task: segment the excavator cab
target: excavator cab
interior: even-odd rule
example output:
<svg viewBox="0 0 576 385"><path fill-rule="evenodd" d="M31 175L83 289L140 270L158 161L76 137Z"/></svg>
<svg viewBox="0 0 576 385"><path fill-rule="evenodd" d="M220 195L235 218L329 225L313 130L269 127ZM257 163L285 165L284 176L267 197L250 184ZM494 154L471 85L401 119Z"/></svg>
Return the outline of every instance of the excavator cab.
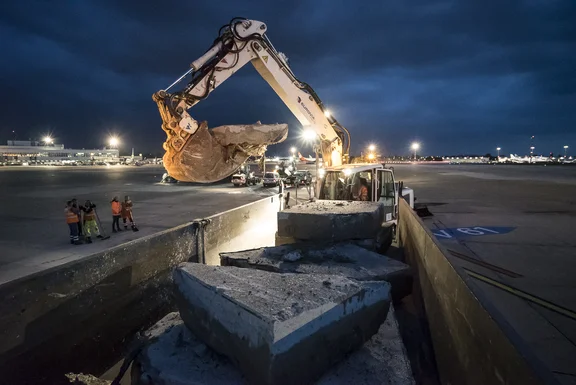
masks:
<svg viewBox="0 0 576 385"><path fill-rule="evenodd" d="M368 193L368 201L376 202L380 202L384 205L386 222L394 221L397 219L398 205L398 185L395 181L394 177L393 170L385 168L381 165L367 164L369 165L347 165L328 169L324 171L324 175L320 183L319 199L324 200L360 200L360 190L363 185L367 187Z"/></svg>

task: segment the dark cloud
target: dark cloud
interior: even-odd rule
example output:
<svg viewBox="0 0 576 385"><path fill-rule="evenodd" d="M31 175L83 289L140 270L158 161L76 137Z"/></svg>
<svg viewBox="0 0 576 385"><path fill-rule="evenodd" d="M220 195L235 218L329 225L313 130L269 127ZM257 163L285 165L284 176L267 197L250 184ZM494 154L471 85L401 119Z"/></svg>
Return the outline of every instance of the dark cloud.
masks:
<svg viewBox="0 0 576 385"><path fill-rule="evenodd" d="M536 135L541 152L557 151L565 144L576 143L576 75L576 3L570 0L448 1L415 0L410 2L376 1L352 2L335 0L256 2L225 0L216 2L83 0L51 2L26 0L18 2L3 2L0 6L0 48L4 56L0 64L0 102L4 108L0 122L0 140L9 139L14 128L21 138L39 135L49 128L69 146L101 146L108 132L117 131L124 136L127 146L160 152L163 139L159 116L150 95L171 83L210 45L221 26L237 15L265 21L275 47L286 54L297 77L311 84L337 117L353 134L353 150L358 151L372 140L391 153L404 153L412 140L421 140L427 153L488 152L498 145L510 152L525 152L530 135ZM197 119L208 120L211 125L257 121L290 123L290 144L297 140L299 123L254 70L246 67L190 111Z"/></svg>

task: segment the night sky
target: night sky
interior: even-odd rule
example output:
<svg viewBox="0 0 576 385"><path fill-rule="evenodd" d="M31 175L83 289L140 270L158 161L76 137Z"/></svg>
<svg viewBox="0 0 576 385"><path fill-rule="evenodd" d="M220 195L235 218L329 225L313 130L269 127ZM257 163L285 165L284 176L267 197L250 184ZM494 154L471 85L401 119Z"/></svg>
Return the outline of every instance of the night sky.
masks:
<svg viewBox="0 0 576 385"><path fill-rule="evenodd" d="M352 152L357 153L373 141L386 154L408 154L411 141L421 141L423 153L437 155L496 152L495 147L502 146L502 154L526 154L533 134L536 154L561 153L565 144L576 150L576 1L533 0L401 1L240 1L236 0L184 1L71 0L48 1L3 1L0 6L0 95L1 99L0 134L2 145L16 133L18 139L39 138L48 131L68 147L103 147L109 133L119 133L125 150L135 147L137 152L161 152L164 135L156 105L150 98L155 91L165 88L189 68L189 64L206 51L217 36L219 27L237 15L267 22L269 38L278 50L285 53L297 77L311 85L340 122L352 132ZM270 148L270 154L286 152L288 146L299 143L300 124L249 64L189 112L198 120L207 120L210 126L256 122L290 124L289 140L283 145Z"/></svg>

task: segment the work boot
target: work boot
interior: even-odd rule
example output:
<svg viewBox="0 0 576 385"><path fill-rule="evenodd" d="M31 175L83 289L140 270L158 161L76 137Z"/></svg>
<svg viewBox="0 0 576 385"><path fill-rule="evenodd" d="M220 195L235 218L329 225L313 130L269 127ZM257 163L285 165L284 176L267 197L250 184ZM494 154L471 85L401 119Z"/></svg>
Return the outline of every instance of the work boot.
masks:
<svg viewBox="0 0 576 385"><path fill-rule="evenodd" d="M85 240L86 243L92 243L91 237L86 237Z"/></svg>
<svg viewBox="0 0 576 385"><path fill-rule="evenodd" d="M135 232L140 230L135 226L137 225L132 225L132 230Z"/></svg>
<svg viewBox="0 0 576 385"><path fill-rule="evenodd" d="M70 242L72 244L74 244L74 240L71 239Z"/></svg>
<svg viewBox="0 0 576 385"><path fill-rule="evenodd" d="M76 245L80 245L83 243L81 241L77 240L76 242L75 240L73 244Z"/></svg>
<svg viewBox="0 0 576 385"><path fill-rule="evenodd" d="M100 239L104 237L101 235L97 235L97 238L101 238Z"/></svg>
<svg viewBox="0 0 576 385"><path fill-rule="evenodd" d="M117 233L118 231L114 229L113 228L113 233Z"/></svg>

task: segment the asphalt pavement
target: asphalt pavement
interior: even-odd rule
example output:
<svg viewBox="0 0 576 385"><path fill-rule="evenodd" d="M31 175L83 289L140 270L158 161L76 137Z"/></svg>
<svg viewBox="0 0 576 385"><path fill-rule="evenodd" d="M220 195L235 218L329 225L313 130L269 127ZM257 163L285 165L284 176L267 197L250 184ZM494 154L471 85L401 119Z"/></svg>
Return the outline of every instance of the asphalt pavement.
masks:
<svg viewBox="0 0 576 385"><path fill-rule="evenodd" d="M264 188L260 185L247 187L235 187L229 182L208 185L194 184L175 184L167 185L159 183L164 172L161 166L118 166L104 167L12 167L0 168L0 198L3 203L0 207L0 284L33 272L61 264L145 236L249 203L278 192L278 188ZM115 194L122 200L128 194L134 202L134 217L140 232L124 231L112 234L110 239L76 246L69 243L69 234L64 215L64 207L67 200L75 198L82 204L87 198L95 202L105 232L110 234L112 229L112 216L109 202Z"/></svg>
<svg viewBox="0 0 576 385"><path fill-rule="evenodd" d="M563 384L576 384L576 262L576 166L472 165L394 165L396 178L415 190L417 202L426 204L433 215L423 220L450 253L448 257L455 264L466 269L466 273L489 297L498 310Z"/></svg>

